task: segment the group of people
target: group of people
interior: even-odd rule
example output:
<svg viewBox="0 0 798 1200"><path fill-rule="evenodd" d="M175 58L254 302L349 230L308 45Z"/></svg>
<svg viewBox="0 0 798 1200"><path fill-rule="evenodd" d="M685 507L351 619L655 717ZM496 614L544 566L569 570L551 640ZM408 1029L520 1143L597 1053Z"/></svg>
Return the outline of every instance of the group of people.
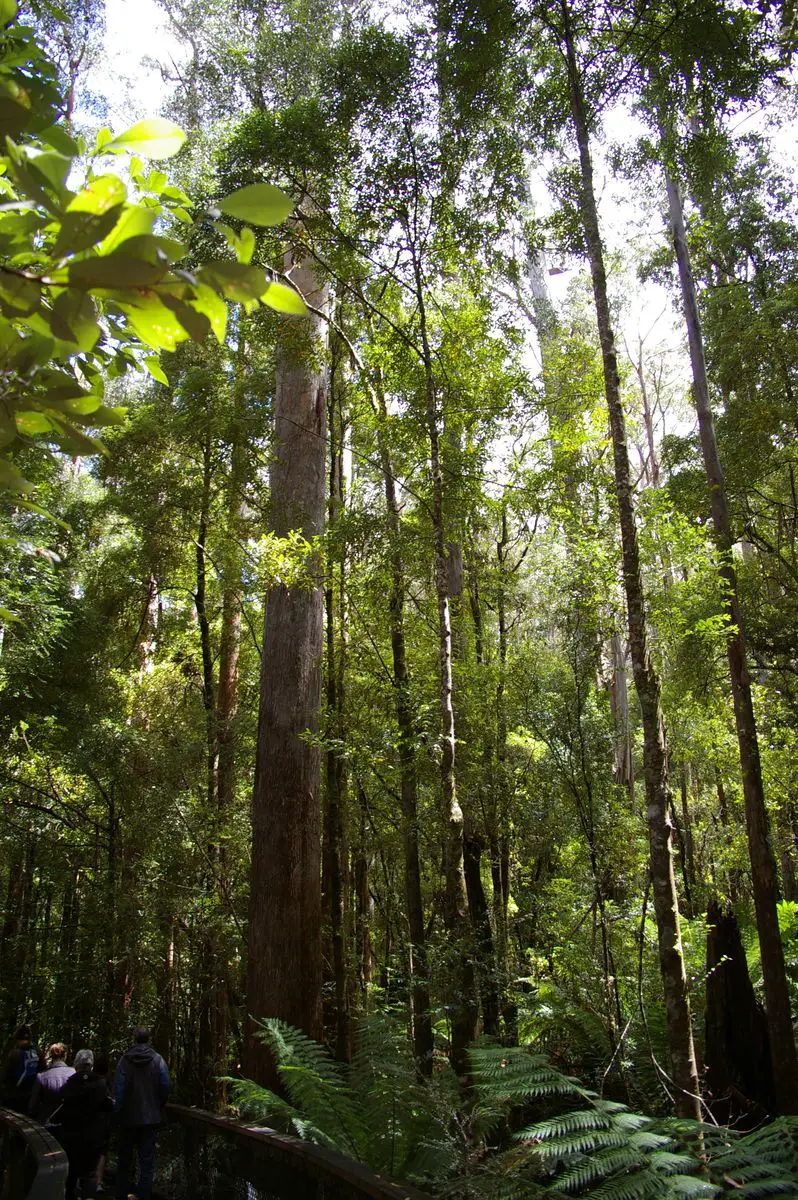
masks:
<svg viewBox="0 0 798 1200"><path fill-rule="evenodd" d="M5 1107L30 1115L51 1131L66 1151L69 1167L65 1200L76 1200L79 1188L83 1198L95 1197L100 1190L114 1122L118 1124L115 1200L128 1200L135 1156L138 1156L137 1200L150 1200L153 1183L156 1135L171 1084L165 1061L151 1046L149 1030L142 1027L135 1030L132 1047L120 1057L110 1088L108 1059L88 1049L78 1050L71 1066L67 1064L67 1047L61 1042L51 1044L44 1059L32 1041L30 1028L23 1024L16 1033L16 1045L6 1059L2 1081L2 1102Z"/></svg>

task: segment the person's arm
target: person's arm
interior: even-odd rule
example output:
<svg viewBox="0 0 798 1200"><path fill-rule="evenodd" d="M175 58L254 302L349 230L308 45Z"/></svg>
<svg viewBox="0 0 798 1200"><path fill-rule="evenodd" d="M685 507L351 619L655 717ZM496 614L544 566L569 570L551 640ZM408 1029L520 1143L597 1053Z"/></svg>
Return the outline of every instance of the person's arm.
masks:
<svg viewBox="0 0 798 1200"><path fill-rule="evenodd" d="M161 1108L166 1104L171 1085L168 1069L163 1058L159 1055L159 1091Z"/></svg>
<svg viewBox="0 0 798 1200"><path fill-rule="evenodd" d="M124 1060L121 1059L116 1070L114 1085L114 1103L117 1113L121 1113L126 1089L126 1073L124 1067Z"/></svg>
<svg viewBox="0 0 798 1200"><path fill-rule="evenodd" d="M12 1049L7 1056L4 1067L3 1078L3 1086L4 1090L9 1091L16 1087L19 1072L18 1063L20 1053L18 1049Z"/></svg>
<svg viewBox="0 0 798 1200"><path fill-rule="evenodd" d="M39 1079L37 1076L32 1089L28 1109L28 1111L31 1116L35 1116L39 1100L40 1091L41 1091Z"/></svg>

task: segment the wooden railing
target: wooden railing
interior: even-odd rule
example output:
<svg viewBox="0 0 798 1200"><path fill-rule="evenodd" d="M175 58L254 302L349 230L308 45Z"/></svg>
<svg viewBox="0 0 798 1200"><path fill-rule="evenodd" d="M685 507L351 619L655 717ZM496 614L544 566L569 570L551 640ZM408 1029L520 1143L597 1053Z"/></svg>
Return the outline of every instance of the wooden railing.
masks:
<svg viewBox="0 0 798 1200"><path fill-rule="evenodd" d="M0 1108L0 1197L4 1200L63 1200L68 1169L67 1157L61 1146L51 1134L36 1122L9 1110Z"/></svg>
<svg viewBox="0 0 798 1200"><path fill-rule="evenodd" d="M413 1200L429 1200L424 1194L414 1187L383 1178L346 1156L300 1139L197 1109L170 1103L167 1107L168 1126L182 1126L184 1138L182 1153L185 1175L168 1186L159 1172L155 1189L170 1200L178 1200L181 1194L193 1197L207 1194L214 1197L218 1190L208 1185L209 1173L214 1170L226 1186L218 1188L219 1194L232 1195L230 1171L243 1183L240 1195L261 1195L292 1200ZM233 1152L214 1165L210 1154L203 1152L203 1142L217 1142L222 1139ZM171 1136L167 1128L166 1141Z"/></svg>

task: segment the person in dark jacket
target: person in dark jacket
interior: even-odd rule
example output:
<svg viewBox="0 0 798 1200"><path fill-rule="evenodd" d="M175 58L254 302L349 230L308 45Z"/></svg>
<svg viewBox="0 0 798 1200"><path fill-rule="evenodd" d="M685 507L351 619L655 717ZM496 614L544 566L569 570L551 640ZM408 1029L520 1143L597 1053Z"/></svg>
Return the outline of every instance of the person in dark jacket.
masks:
<svg viewBox="0 0 798 1200"><path fill-rule="evenodd" d="M2 1098L4 1106L21 1113L28 1112L33 1087L40 1068L40 1052L31 1041L31 1031L29 1025L21 1025L17 1031L16 1036L17 1046L9 1053L4 1066L2 1082Z"/></svg>
<svg viewBox="0 0 798 1200"><path fill-rule="evenodd" d="M61 1104L54 1116L54 1131L68 1156L69 1170L66 1187L66 1200L75 1200L79 1182L83 1198L95 1197L97 1193L97 1167L107 1136L107 1121L114 1104L109 1095L105 1078L93 1070L95 1060L91 1050L83 1049L75 1055L75 1071L64 1085L60 1095Z"/></svg>
<svg viewBox="0 0 798 1200"><path fill-rule="evenodd" d="M137 1028L134 1034L134 1044L121 1058L117 1067L114 1085L114 1100L120 1126L117 1162L116 1200L127 1200L133 1161L134 1151L138 1152L138 1185L136 1189L137 1200L150 1200L153 1183L156 1135L170 1088L169 1072L163 1058L149 1045L150 1035L147 1028Z"/></svg>
<svg viewBox="0 0 798 1200"><path fill-rule="evenodd" d="M29 1107L30 1115L44 1126L61 1103L60 1093L67 1080L75 1073L73 1068L66 1064L67 1047L62 1043L54 1043L48 1049L46 1056L48 1066L38 1074L34 1082Z"/></svg>

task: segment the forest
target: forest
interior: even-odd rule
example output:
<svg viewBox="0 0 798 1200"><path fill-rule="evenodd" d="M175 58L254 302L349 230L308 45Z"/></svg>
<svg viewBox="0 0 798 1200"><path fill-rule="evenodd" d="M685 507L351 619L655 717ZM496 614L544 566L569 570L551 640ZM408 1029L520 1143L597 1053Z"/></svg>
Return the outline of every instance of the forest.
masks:
<svg viewBox="0 0 798 1200"><path fill-rule="evenodd" d="M157 0L183 56L164 60L162 116L111 128L102 94L105 0L0 0L0 904L0 1018L6 1038L25 1020L39 1039L120 1052L136 1024L148 1025L183 1101L216 1111L251 1111L445 1196L798 1196L798 224L795 67L798 21L791 0Z"/></svg>

